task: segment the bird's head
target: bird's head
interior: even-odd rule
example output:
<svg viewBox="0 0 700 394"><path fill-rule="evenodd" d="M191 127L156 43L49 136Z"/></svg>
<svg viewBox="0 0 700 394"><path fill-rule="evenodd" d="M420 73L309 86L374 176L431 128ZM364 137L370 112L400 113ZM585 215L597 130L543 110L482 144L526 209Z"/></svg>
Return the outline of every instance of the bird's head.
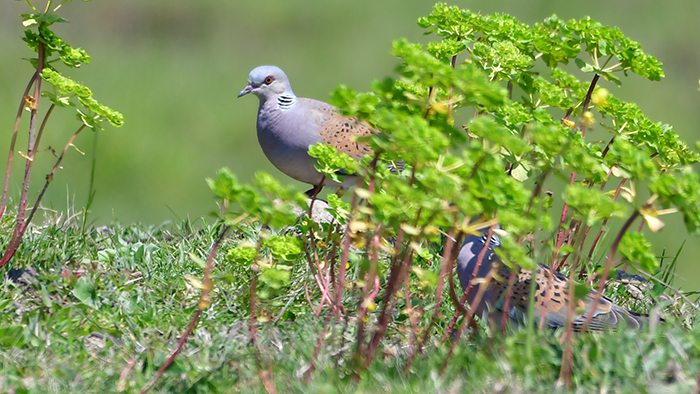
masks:
<svg viewBox="0 0 700 394"><path fill-rule="evenodd" d="M283 95L294 96L290 83L286 75L280 68L273 66L266 65L257 67L250 72L248 79L248 85L239 93L237 97L241 97L251 93L258 97L261 101L265 101L271 98Z"/></svg>

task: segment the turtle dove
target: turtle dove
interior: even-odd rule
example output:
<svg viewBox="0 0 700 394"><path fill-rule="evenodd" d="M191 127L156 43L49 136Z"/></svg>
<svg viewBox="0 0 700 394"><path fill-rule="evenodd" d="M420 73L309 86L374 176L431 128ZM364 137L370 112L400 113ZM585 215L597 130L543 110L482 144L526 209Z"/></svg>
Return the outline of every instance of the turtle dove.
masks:
<svg viewBox="0 0 700 394"><path fill-rule="evenodd" d="M474 280L468 299L471 308L476 308L474 314L484 317L492 307L502 311L505 304L503 298L508 289L508 281L511 271L494 252L494 248L500 246L500 237L494 232L478 272L474 275L479 254L486 245L487 234L467 235L457 258L457 270L462 289L465 291L470 281ZM569 302L569 278L545 265L539 263L536 270L535 317L538 322L544 307L546 325L551 328L562 327L566 325ZM628 328L637 329L648 323L648 316L630 311L613 303L609 298L602 296L597 305L587 329L594 331L615 330L624 320ZM532 271L522 270L516 276L508 313L510 318L517 324L522 324L526 318L532 275ZM595 294L591 291L584 298L577 300L572 322L574 331L580 331L589 312L593 306ZM488 285L479 304L474 305L475 298L481 285ZM496 272L489 284L484 284L483 280L493 268ZM551 277L550 297L548 301L546 292Z"/></svg>
<svg viewBox="0 0 700 394"><path fill-rule="evenodd" d="M250 72L247 85L238 95L238 98L251 93L259 98L259 105L257 117L257 135L259 143L265 155L275 167L292 178L315 186L307 194L313 197L324 185L347 188L357 183L357 177L341 173L344 177L342 185L326 179L314 168L314 160L307 153L309 146L322 142L358 160L363 156L374 153L366 144L354 141L354 136L366 136L379 132L356 118L337 113L338 108L321 101L296 96L285 73L278 67L266 65L257 67Z"/></svg>

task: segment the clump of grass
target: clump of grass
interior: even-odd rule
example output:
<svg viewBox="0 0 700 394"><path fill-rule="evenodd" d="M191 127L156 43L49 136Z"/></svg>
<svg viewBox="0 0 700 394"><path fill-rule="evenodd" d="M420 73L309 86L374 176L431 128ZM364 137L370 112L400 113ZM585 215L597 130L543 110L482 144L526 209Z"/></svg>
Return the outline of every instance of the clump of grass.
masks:
<svg viewBox="0 0 700 394"><path fill-rule="evenodd" d="M135 392L145 385L172 352L197 307L200 292L187 277L201 278L204 271L202 264L221 230L217 224L183 222L158 226L116 224L82 232L78 214L72 222L54 222L32 228L16 259L18 266L34 272L16 281L4 280L0 297L1 390L20 392ZM483 326L478 334L460 341L443 375L438 373L451 341L441 341L447 323L441 321L429 338L423 354L417 356L409 372L402 369L409 356L411 335L400 322L400 311L387 330L374 363L358 380L355 374L356 325L335 322L326 327L327 336L314 360L314 370L306 384L303 380L324 322L324 315L317 319L309 309L304 294L305 264L296 261L290 282L277 296L262 300L261 308L272 318L259 322L258 348L278 390L294 392L513 392L551 392L557 386L562 350L557 333L535 331L531 358L525 357L526 331L511 332L504 336ZM236 266L227 256L240 243L255 237L261 227L250 227L248 232L231 233L223 240L212 275L216 284L210 308L205 309L199 322L177 358L153 388L159 392L206 391L264 392L250 343L248 302L250 279L244 266ZM573 342L573 382L584 391L636 392L645 386L685 393L693 384L700 356L695 313L689 331L673 316L653 331L628 331L599 335L580 335ZM451 316L455 309L444 303L439 315ZM417 323L424 328L431 314L427 309ZM365 329L372 332L379 322L370 318ZM274 315L286 306L285 316L275 322Z"/></svg>

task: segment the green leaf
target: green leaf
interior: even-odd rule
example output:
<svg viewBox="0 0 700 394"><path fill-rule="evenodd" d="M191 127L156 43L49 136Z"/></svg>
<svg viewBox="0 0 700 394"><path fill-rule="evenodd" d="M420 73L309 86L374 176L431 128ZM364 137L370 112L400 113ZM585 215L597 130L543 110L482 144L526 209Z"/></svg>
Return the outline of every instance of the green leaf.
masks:
<svg viewBox="0 0 700 394"><path fill-rule="evenodd" d="M142 261L145 254L145 248L143 244L137 249L137 250L134 254L134 260L137 261Z"/></svg>
<svg viewBox="0 0 700 394"><path fill-rule="evenodd" d="M115 127L121 127L124 122L124 118L122 114L107 107L97 102L94 98L90 97L78 97L81 104L93 112L100 117L106 119Z"/></svg>
<svg viewBox="0 0 700 394"><path fill-rule="evenodd" d="M579 184L567 186L564 196L564 200L586 224L590 226L601 223L605 219L616 217L620 218L625 216L626 210L621 203L614 201L599 190L590 188Z"/></svg>
<svg viewBox="0 0 700 394"><path fill-rule="evenodd" d="M25 343L25 338L26 328L20 325L9 325L11 326L0 327L0 345L4 348L12 348L10 347L21 348Z"/></svg>
<svg viewBox="0 0 700 394"><path fill-rule="evenodd" d="M479 116L471 121L468 126L469 131L483 138L488 139L505 148L514 154L519 155L523 154L531 148L519 135L515 135L505 128L499 125L491 118L484 116Z"/></svg>
<svg viewBox="0 0 700 394"><path fill-rule="evenodd" d="M576 64L582 72L586 73L590 73L597 72L596 68L593 65L589 64L578 58L576 58L575 61Z"/></svg>
<svg viewBox="0 0 700 394"><path fill-rule="evenodd" d="M248 246L236 246L228 251L227 255L227 259L235 263L247 266L251 264L255 259L257 255L256 248Z"/></svg>
<svg viewBox="0 0 700 394"><path fill-rule="evenodd" d="M269 248L273 256L273 257L287 261L292 261L298 259L303 250L303 242L298 236L270 236L272 237L262 239L262 245Z"/></svg>
<svg viewBox="0 0 700 394"><path fill-rule="evenodd" d="M72 93L82 98L90 98L92 94L91 90L87 87L69 78L62 75L53 69L48 67L42 70L41 75L44 80L57 87L62 95L70 94Z"/></svg>
<svg viewBox="0 0 700 394"><path fill-rule="evenodd" d="M224 167L217 171L216 177L215 179L207 178L206 181L212 191L218 196L227 200L236 201L239 195L243 190L242 186L238 181L236 175L232 173L230 169Z"/></svg>
<svg viewBox="0 0 700 394"><path fill-rule="evenodd" d="M41 295L42 301L45 307L50 308L52 307L53 303L48 293L48 291L45 285L43 283L41 286Z"/></svg>
<svg viewBox="0 0 700 394"><path fill-rule="evenodd" d="M275 268L267 268L262 270L260 277L261 282L269 286L274 289L279 289L289 284L291 277L291 272L287 270Z"/></svg>
<svg viewBox="0 0 700 394"><path fill-rule="evenodd" d="M23 19L24 23L23 24L27 26L34 24L43 23L47 25L50 25L54 23L67 23L67 20L53 13L47 13L43 14L38 14L40 15L32 14L23 14L21 15ZM30 20L32 23L27 24Z"/></svg>
<svg viewBox="0 0 700 394"><path fill-rule="evenodd" d="M527 250L513 240L510 236L500 236L501 243L500 247L494 249L495 252L507 266L513 270L518 266L526 270L534 270L537 265L527 254Z"/></svg>
<svg viewBox="0 0 700 394"><path fill-rule="evenodd" d="M74 103L70 101L70 97L69 96L61 95L55 95L47 91L43 91L41 94L42 97L46 97L53 103L57 106L60 107L64 107L73 106L74 108L75 104Z"/></svg>
<svg viewBox="0 0 700 394"><path fill-rule="evenodd" d="M590 291L589 287L584 284L580 284L575 282L569 282L574 284L574 302L585 299L590 293Z"/></svg>
<svg viewBox="0 0 700 394"><path fill-rule="evenodd" d="M659 264L651 250L651 244L645 238L642 233L636 232L626 232L620 243L619 248L620 252L628 259L639 264L641 269L648 273L653 275L659 267Z"/></svg>
<svg viewBox="0 0 700 394"><path fill-rule="evenodd" d="M335 182L343 183L343 175L349 175L357 173L360 171L359 165L355 159L344 153L339 153L335 147L323 143L319 143L309 147L309 155L317 159L314 165L317 170L327 178Z"/></svg>
<svg viewBox="0 0 700 394"><path fill-rule="evenodd" d="M97 293L97 289L95 285L89 277L85 276L81 276L78 280L72 292L73 295L84 304L94 309L100 309L101 303L99 300Z"/></svg>

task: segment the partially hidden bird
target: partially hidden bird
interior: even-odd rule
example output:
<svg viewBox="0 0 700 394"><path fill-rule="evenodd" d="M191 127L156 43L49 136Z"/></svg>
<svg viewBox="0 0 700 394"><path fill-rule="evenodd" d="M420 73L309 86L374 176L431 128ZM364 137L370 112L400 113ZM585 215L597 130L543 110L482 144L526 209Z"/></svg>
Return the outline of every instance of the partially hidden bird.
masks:
<svg viewBox="0 0 700 394"><path fill-rule="evenodd" d="M313 185L312 189L306 192L310 197L316 194L324 185L347 188L357 183L357 178L342 171L338 173L343 176L342 185L326 179L314 167L314 159L307 154L310 146L321 142L334 147L341 153L345 153L358 160L362 157L373 153L367 144L355 141L356 136L366 136L379 132L354 117L348 117L338 113L338 108L324 102L308 98L297 97L294 93L287 76L279 67L264 65L251 70L248 79L248 84L236 97L252 94L259 98L257 118L257 137L264 154L277 169L294 179Z"/></svg>
<svg viewBox="0 0 700 394"><path fill-rule="evenodd" d="M462 289L465 291L471 280L473 286L467 298L471 308L476 308L474 314L483 318L490 313L503 312L505 304L504 294L508 294L508 282L511 272L493 250L501 245L499 235L494 231L488 245L486 243L488 236L483 230L480 235L471 234L466 237L457 259L457 271ZM546 326L550 328L565 327L568 317L571 281L564 275L543 264L538 264L536 269L535 318L538 323L543 313ZM638 329L648 323L649 316L630 311L614 303L609 297L602 296L596 305L587 330L595 331L616 330L623 320L628 328ZM507 313L516 326L521 325L526 320L530 290L533 272L521 269L516 276ZM590 292L580 299L576 300L572 321L573 331L581 331L587 316L594 306L595 293ZM487 248L479 269L475 272L479 255L483 248ZM474 304L481 285L487 286L480 301ZM495 270L489 283L483 282L491 270Z"/></svg>

